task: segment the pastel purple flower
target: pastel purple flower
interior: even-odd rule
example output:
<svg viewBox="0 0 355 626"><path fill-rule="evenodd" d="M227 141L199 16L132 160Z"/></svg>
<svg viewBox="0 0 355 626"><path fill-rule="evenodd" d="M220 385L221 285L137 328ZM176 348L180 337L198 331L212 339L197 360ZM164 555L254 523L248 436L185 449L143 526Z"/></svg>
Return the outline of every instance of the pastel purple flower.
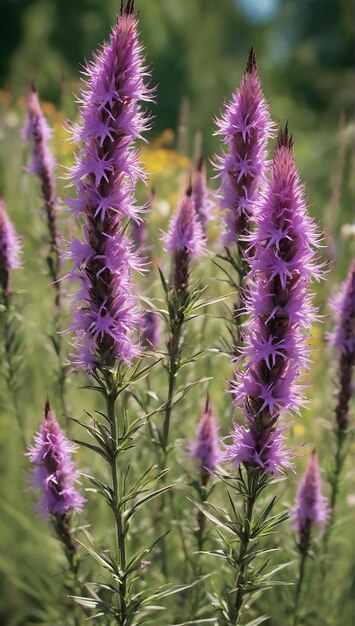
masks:
<svg viewBox="0 0 355 626"><path fill-rule="evenodd" d="M152 311L146 310L142 316L141 327L141 339L142 345L150 349L156 349L159 344L161 332L160 321L160 317L156 312Z"/></svg>
<svg viewBox="0 0 355 626"><path fill-rule="evenodd" d="M200 472L207 475L216 468L221 458L221 453L219 445L218 429L216 423L209 400L207 397L206 405L200 419L197 430L197 435L196 440L191 447L191 455L196 461Z"/></svg>
<svg viewBox="0 0 355 626"><path fill-rule="evenodd" d="M57 516L63 516L75 512L80 512L83 508L86 501L75 486L79 477L79 473L72 459L72 454L76 451L76 446L66 438L57 421L53 410L47 401L45 408L44 415L39 431L34 438L34 444L30 446L27 454L34 467L31 472L32 488L40 491L40 510L45 514Z"/></svg>
<svg viewBox="0 0 355 626"><path fill-rule="evenodd" d="M242 463L247 465L258 466L267 473L279 474L281 470L292 468L293 464L290 457L290 452L285 443L283 434L284 428L280 428L275 430L265 429L262 437L257 429L253 428L253 423L247 429L236 422L233 422L233 430L229 433L232 439L232 443L225 446L224 460L238 468Z"/></svg>
<svg viewBox="0 0 355 626"><path fill-rule="evenodd" d="M338 430L344 432L347 430L349 419L349 410L351 398L353 394L353 373L355 366L355 262L350 269L348 276L336 298L333 299L332 306L336 323L333 332L329 335L330 345L338 352L338 387L337 400L335 410L336 422Z"/></svg>
<svg viewBox="0 0 355 626"><path fill-rule="evenodd" d="M336 323L332 332L329 336L330 345L340 353L351 353L355 359L355 262L350 269L347 277L340 289L338 294L332 299L331 306Z"/></svg>
<svg viewBox="0 0 355 626"><path fill-rule="evenodd" d="M29 173L36 175L42 178L46 176L49 194L54 202L56 201L56 189L54 173L55 163L54 157L48 146L48 142L52 137L52 129L50 128L42 110L34 81L32 79L27 99L27 111L23 131L24 139L32 144L32 159L31 163L27 169Z"/></svg>
<svg viewBox="0 0 355 626"><path fill-rule="evenodd" d="M89 370L101 366L113 366L118 359L128 364L139 351L138 340L138 325L141 314L132 284L132 270L142 270L142 262L126 234L126 219L139 221L139 209L133 200L136 181L144 178L134 141L151 125L142 110L140 102L152 100L152 91L145 86L147 71L143 63L143 51L137 36L137 19L133 12L133 1L123 4L109 40L88 66L85 85L81 93L81 121L72 127L73 138L82 147L75 158L75 163L70 172L71 186L76 187L76 196L68 201L70 209L80 219L84 218L83 240L73 239L70 249L73 265L70 279L80 284L72 308L75 354L71 356L74 364Z"/></svg>
<svg viewBox="0 0 355 626"><path fill-rule="evenodd" d="M218 130L216 134L220 135L225 146L225 151L217 160L215 167L217 174L221 181L217 196L224 214L225 230L223 241L224 245L229 247L235 244L241 246L241 240L250 229L250 219L254 212L254 205L258 201L260 189L263 184L268 166L267 155L267 143L273 132L273 126L270 119L269 107L263 95L257 68L254 51L252 47L239 90L233 94L231 102L226 104L224 113L221 119L217 120Z"/></svg>
<svg viewBox="0 0 355 626"><path fill-rule="evenodd" d="M312 528L314 526L324 527L329 519L330 511L328 504L328 500L322 495L322 487L316 450L313 450L306 470L297 490L296 503L291 512L294 522L294 530L299 535L301 547L306 547L309 541Z"/></svg>
<svg viewBox="0 0 355 626"><path fill-rule="evenodd" d="M165 237L165 243L167 251L173 253L180 251L186 251L190 259L197 257L203 253L205 249L205 239L201 224L196 213L195 202L192 193L191 187L184 195L179 205L178 209L171 219L168 233Z"/></svg>
<svg viewBox="0 0 355 626"><path fill-rule="evenodd" d="M250 261L251 267L248 279L248 293L245 306L249 321L245 339L245 347L242 352L245 359L245 370L232 384L235 401L244 405L245 413L252 436L249 440L255 443L255 462L262 467L272 467L274 472L288 467L287 456L281 454L279 469L272 456L272 438L277 436L278 431L276 425L279 416L286 411L298 412L304 404L302 388L298 381L301 373L309 364L307 334L316 315L309 292L310 280L320 277L320 269L316 257L318 236L315 225L308 215L302 187L294 161L292 139L286 129L280 133L275 151L271 177L267 183L254 218L258 229L246 239L253 251ZM235 440L239 435L246 442L245 432L237 428ZM257 459L262 448L264 457L261 463ZM250 457L250 447L244 454ZM243 454L239 452L236 459L242 458ZM270 465L266 462L270 453ZM264 447L265 440L269 444Z"/></svg>
<svg viewBox="0 0 355 626"><path fill-rule="evenodd" d="M175 294L179 295L181 302L186 302L189 293L190 271L191 260L202 254L205 250L205 239L201 224L196 212L194 200L192 196L192 190L190 187L183 197L176 212L171 219L168 233L164 236L166 249L173 257L173 265L172 286Z"/></svg>
<svg viewBox="0 0 355 626"><path fill-rule="evenodd" d="M20 255L21 251L21 239L17 236L13 225L9 218L5 208L5 204L2 198L0 196L0 287L5 295L9 293L10 287L10 279L12 270L21 267Z"/></svg>
<svg viewBox="0 0 355 626"><path fill-rule="evenodd" d="M207 185L206 163L203 157L200 157L197 168L194 174L192 185L192 196L194 200L196 213L202 227L203 233L206 234L206 224L211 219L212 203L209 197L209 191Z"/></svg>

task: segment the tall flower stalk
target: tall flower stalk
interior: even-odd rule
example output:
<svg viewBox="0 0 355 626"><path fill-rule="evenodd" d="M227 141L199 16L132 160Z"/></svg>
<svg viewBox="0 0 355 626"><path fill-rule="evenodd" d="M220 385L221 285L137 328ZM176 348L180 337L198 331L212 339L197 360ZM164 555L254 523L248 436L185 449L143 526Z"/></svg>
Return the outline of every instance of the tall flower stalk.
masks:
<svg viewBox="0 0 355 626"><path fill-rule="evenodd" d="M45 407L43 419L39 431L35 436L33 445L30 446L27 455L33 465L31 472L31 481L33 490L38 491L40 495L39 507L40 513L51 520L55 533L63 547L73 581L75 592L82 591L83 585L79 573L79 563L77 545L73 538L72 521L73 514L81 512L86 501L77 488L76 484L79 477L79 473L72 459L72 455L77 447L66 438L58 423L54 411L47 400ZM75 618L75 624L79 625L80 621ZM70 588L71 594L74 589Z"/></svg>
<svg viewBox="0 0 355 626"><path fill-rule="evenodd" d="M205 159L202 155L198 161L196 169L194 173L192 184L192 194L195 204L195 209L204 233L206 236L207 222L211 219L212 203L209 197L209 190L207 186L207 176Z"/></svg>
<svg viewBox="0 0 355 626"><path fill-rule="evenodd" d="M243 499L243 509L240 514L231 500L232 520L228 516L222 523L234 533L233 548L234 592L225 599L228 611L228 625L235 626L241 623L247 597L269 585L268 574L259 575L253 564L255 557L255 544L277 524L287 517L284 513L274 516L270 515L276 500L276 495L261 513L257 512L256 505L261 495L274 477L291 467L291 455L284 442L283 433L284 426L279 425L280 415L290 411L298 411L304 403L297 379L308 362L305 331L309 331L315 313L308 290L312 278L318 278L319 270L315 256L318 239L314 224L307 214L304 192L294 161L292 140L286 127L279 135L273 160L271 178L267 184L257 211L254 216L257 226L256 232L249 237L249 244L253 250L246 307L249 318L246 346L242 352L245 359L245 372L236 376L233 386L235 401L242 404L247 422L247 427L235 423L231 433L232 443L226 446L225 459L238 470L236 476L221 476ZM226 559L232 547L226 537ZM220 599L215 602L220 607Z"/></svg>
<svg viewBox="0 0 355 626"><path fill-rule="evenodd" d="M45 252L47 265L52 284L54 296L54 306L52 343L58 359L58 381L63 412L66 413L65 386L67 374L67 369L64 362L63 346L61 330L62 297L61 288L61 260L57 208L57 194L55 170L55 159L47 143L52 138L52 132L43 113L34 81L32 79L27 100L27 113L23 131L25 139L32 144L32 158L31 163L27 170L30 174L37 176L40 182L42 195L44 203L44 211L48 233L47 248Z"/></svg>
<svg viewBox="0 0 355 626"><path fill-rule="evenodd" d="M196 440L191 447L191 455L196 463L199 478L193 483L196 489L200 504L203 505L207 502L212 490L209 486L213 473L222 457L219 441L217 425L213 413L209 397L207 397L206 404L201 416L197 429ZM197 510L197 521L198 527L196 536L198 550L203 552L205 541L205 517L200 509Z"/></svg>
<svg viewBox="0 0 355 626"><path fill-rule="evenodd" d="M98 390L105 400L105 410L89 424L76 420L95 439L95 446L83 441L79 442L105 460L111 477L110 484L91 478L95 491L103 497L112 512L115 528L115 552L110 555L88 541L88 551L112 577L111 587L98 583L95 598L77 597L79 603L105 614L111 623L127 626L149 609L151 602L159 598L159 594L137 591L143 565L154 545L130 552L128 543L131 519L145 503L167 490L169 485L152 492L152 485L162 474L153 475L154 465L138 477L132 477L127 457L134 444L134 436L147 421L142 416L130 423L127 412L117 404L124 390L147 373L150 366L140 370L140 361L130 370L133 359L141 353L138 338L139 307L132 285L132 269L141 269L141 261L127 235L129 220L139 220L139 209L133 201L136 181L143 176L134 142L150 125L141 108L141 102L151 100L152 94L145 84L147 73L137 31L138 26L133 0L121 3L121 9L109 40L87 68L87 76L81 99L81 119L79 125L73 127L73 134L80 147L71 174L72 184L78 192L70 202L71 210L84 222L82 239L73 238L70 250L73 265L70 278L80 284L72 307L75 352L72 356L73 363L87 371L96 382L91 388ZM101 593L105 595L105 602L98 599Z"/></svg>
<svg viewBox="0 0 355 626"><path fill-rule="evenodd" d="M181 366L182 352L182 341L184 326L188 319L199 293L196 289L191 289L191 261L203 253L205 245L205 241L201 224L196 213L195 204L190 187L183 197L177 211L172 217L169 230L165 238L166 249L172 256L172 270L170 284L170 288L163 282L165 288L168 310L167 318L169 334L167 344L167 362L166 369L168 377L168 394L160 442L162 453L162 468L165 469L169 450L169 438L171 418L177 375Z"/></svg>
<svg viewBox="0 0 355 626"><path fill-rule="evenodd" d="M295 592L295 599L293 613L292 626L296 626L299 622L299 606L305 579L306 564L311 546L312 534L314 527L324 528L329 517L329 511L327 499L323 497L318 461L316 451L313 450L305 473L298 488L296 500L296 504L292 511L292 515L294 522L294 527L297 537L297 546L300 557L299 566L299 570Z"/></svg>
<svg viewBox="0 0 355 626"><path fill-rule="evenodd" d="M246 238L252 229L252 222L256 204L260 198L260 192L265 180L265 175L268 168L267 153L267 143L273 132L273 126L270 119L269 107L263 95L256 62L255 51L251 48L239 90L234 93L230 102L226 104L222 118L217 120L218 128L217 135L221 136L225 149L224 153L218 158L215 166L220 183L217 197L224 212L224 227L223 241L225 255L218 257L230 263L231 271L223 270L227 277L229 283L237 293L232 313L233 326L231 330L233 346L232 351L238 350L241 343L241 330L243 306L242 297L249 266L245 253L247 246Z"/></svg>
<svg viewBox="0 0 355 626"><path fill-rule="evenodd" d="M332 306L336 322L334 329L329 338L331 346L337 354L338 363L337 368L337 395L336 399L334 432L336 445L334 459L330 475L331 494L330 499L330 506L331 512L324 537L326 552L334 520L339 492L341 474L346 456L347 451L346 444L349 433L349 420L350 404L353 393L353 374L355 366L355 264L353 264L343 285L337 297L333 299Z"/></svg>
<svg viewBox="0 0 355 626"><path fill-rule="evenodd" d="M13 269L21 268L21 240L17 235L6 211L4 200L0 196L0 318L2 335L3 365L3 373L11 399L14 414L16 417L24 445L26 445L26 441L22 413L18 399L18 392L23 352L18 324L18 315L14 301L14 294L11 282Z"/></svg>

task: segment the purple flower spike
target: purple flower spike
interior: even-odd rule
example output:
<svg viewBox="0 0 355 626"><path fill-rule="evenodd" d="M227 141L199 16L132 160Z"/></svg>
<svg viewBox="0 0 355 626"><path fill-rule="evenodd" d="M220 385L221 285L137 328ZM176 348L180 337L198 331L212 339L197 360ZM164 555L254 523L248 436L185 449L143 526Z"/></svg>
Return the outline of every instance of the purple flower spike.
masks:
<svg viewBox="0 0 355 626"><path fill-rule="evenodd" d="M275 430L265 429L263 436L252 429L246 428L234 422L234 427L230 434L232 438L232 445L225 445L226 451L223 458L238 468L242 463L260 466L267 473L273 473L277 476L280 472L280 468L285 469L293 468L293 464L290 459L289 451L285 445L282 428Z"/></svg>
<svg viewBox="0 0 355 626"><path fill-rule="evenodd" d="M313 451L305 473L297 490L296 503L295 507L291 511L294 522L294 530L299 536L300 546L303 550L308 548L312 527L317 526L324 527L328 521L330 512L327 499L322 496L322 488L320 475L316 451Z"/></svg>
<svg viewBox="0 0 355 626"><path fill-rule="evenodd" d="M15 230L7 214L3 200L0 196L0 287L5 296L8 295L10 288L10 280L11 272L13 269L21 267L20 255L21 249L21 239L16 235Z"/></svg>
<svg viewBox="0 0 355 626"><path fill-rule="evenodd" d="M141 326L141 341L144 346L150 349L156 349L159 343L160 337L160 319L158 314L153 311L146 310L144 314Z"/></svg>
<svg viewBox="0 0 355 626"><path fill-rule="evenodd" d="M136 17L133 12L133 1L123 4L109 40L87 68L87 78L81 100L81 123L73 128L74 139L83 147L71 172L72 184L77 190L77 196L69 201L71 209L75 214L84 217L83 241L74 240L70 249L73 262L72 279L79 282L80 286L73 308L76 353L72 362L89 370L98 366L114 366L117 359L129 364L138 351L137 340L137 327L140 317L137 300L132 291L131 269L140 269L142 264L126 234L126 219L138 219L139 208L134 203L134 189L137 179L144 178L133 142L150 126L140 107L140 101L151 101L152 93L145 85L146 69L143 64L143 51L138 41Z"/></svg>
<svg viewBox="0 0 355 626"><path fill-rule="evenodd" d="M209 193L207 185L207 178L205 161L203 157L201 157L198 163L197 169L194 176L192 187L192 194L195 204L195 209L205 235L206 232L206 224L211 218L212 203L209 199Z"/></svg>
<svg viewBox="0 0 355 626"><path fill-rule="evenodd" d="M208 479L209 473L215 469L221 457L221 453L219 447L218 431L209 400L207 397L206 405L198 425L196 442L191 446L191 456L196 459L199 470L205 479Z"/></svg>
<svg viewBox="0 0 355 626"><path fill-rule="evenodd" d="M268 166L267 157L267 141L272 135L273 126L270 120L269 107L263 95L257 68L254 50L251 48L239 91L234 92L231 102L227 104L222 119L217 120L218 129L217 134L221 136L226 148L225 154L217 158L216 169L221 182L218 194L222 211L226 209L225 224L224 245L229 247L236 243L240 246L240 241L249 231L249 223L254 210L255 203L259 198L260 187L264 181L266 170Z"/></svg>
<svg viewBox="0 0 355 626"><path fill-rule="evenodd" d="M248 238L253 250L249 280L248 301L245 306L249 314L248 341L243 351L246 362L245 373L232 383L235 400L244 404L248 426L247 430L237 426L232 436L235 443L229 448L228 456L237 466L242 462L252 462L266 470L276 473L290 466L288 453L282 447L282 437L276 425L280 414L292 410L298 412L304 401L297 380L302 370L308 365L308 355L305 332L309 329L316 316L308 290L311 279L320 276L314 251L319 242L315 226L307 214L303 188L300 183L294 160L292 139L286 129L280 132L275 151L271 178L267 185L255 219L257 223L257 232Z"/></svg>
<svg viewBox="0 0 355 626"><path fill-rule="evenodd" d="M32 478L33 488L41 492L40 508L43 513L55 516L63 516L72 512L80 512L84 506L85 500L75 487L79 474L71 458L72 453L76 450L76 446L65 437L56 419L55 414L47 401L40 429L34 439L34 445L29 448L28 456L35 467L32 471Z"/></svg>
<svg viewBox="0 0 355 626"><path fill-rule="evenodd" d="M333 299L332 306L334 315L337 320L333 333L329 337L331 346L339 353L339 389L337 402L335 411L337 426L340 431L345 432L348 426L349 410L349 406L352 394L352 376L355 365L355 262L349 272L348 276L341 289L337 297Z"/></svg>
<svg viewBox="0 0 355 626"><path fill-rule="evenodd" d="M181 201L177 211L171 219L169 231L165 238L166 250L173 254L173 264L174 270L173 281L173 285L175 292L187 295L190 278L190 265L191 259L196 258L205 251L205 240L201 224L196 213L194 200L192 196L192 189L189 188Z"/></svg>
<svg viewBox="0 0 355 626"><path fill-rule="evenodd" d="M48 146L48 142L52 136L52 132L42 111L34 81L31 81L30 89L27 101L27 113L23 130L23 134L25 139L33 144L32 159L31 165L27 168L29 173L39 176L42 181L44 197L51 203L52 217L53 221L55 222L56 188L54 173L55 160Z"/></svg>

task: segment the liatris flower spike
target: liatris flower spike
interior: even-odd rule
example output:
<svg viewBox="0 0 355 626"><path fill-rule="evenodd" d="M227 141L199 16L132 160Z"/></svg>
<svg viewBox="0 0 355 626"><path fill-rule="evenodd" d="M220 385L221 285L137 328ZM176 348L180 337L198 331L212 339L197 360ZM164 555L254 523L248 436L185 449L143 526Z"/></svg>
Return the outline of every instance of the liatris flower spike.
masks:
<svg viewBox="0 0 355 626"><path fill-rule="evenodd" d="M89 370L101 366L113 366L117 360L129 364L134 356L138 354L137 337L137 326L140 316L135 295L132 290L131 271L141 267L140 260L126 235L124 219L138 219L138 209L133 200L134 186L138 178L144 177L138 162L137 152L134 148L134 141L150 126L141 109L139 102L152 100L152 92L145 86L144 79L147 74L142 62L142 49L137 39L137 22L133 12L133 3L129 2L122 10L112 31L110 40L95 57L93 63L88 66L86 88L82 91L81 110L81 123L73 129L74 138L82 147L71 173L72 185L77 189L77 197L70 201L71 210L85 219L83 240L74 239L71 246L71 254L73 262L72 278L81 285L73 306L76 354L72 358L76 364Z"/></svg>
<svg viewBox="0 0 355 626"><path fill-rule="evenodd" d="M318 461L316 451L313 450L305 473L301 481L297 491L296 504L292 511L292 515L294 522L294 529L297 534L299 547L301 552L308 550L310 540L313 527L316 526L323 528L328 520L329 512L328 501L322 494L322 488Z"/></svg>
<svg viewBox="0 0 355 626"><path fill-rule="evenodd" d="M191 456L195 460L199 474L199 478L192 483L196 490L199 502L203 508L213 488L208 489L209 480L213 471L217 466L221 458L221 453L219 445L218 431L215 419L212 410L209 397L207 397L206 404L202 413L198 426L196 440L191 447ZM205 538L205 516L202 509L198 508L197 513L197 531L196 535L198 548L199 551L203 551Z"/></svg>
<svg viewBox="0 0 355 626"><path fill-rule="evenodd" d="M76 592L82 591L83 586L79 576L79 557L76 543L73 538L71 523L72 514L81 512L86 502L77 487L79 473L73 460L72 456L76 449L76 445L69 441L65 436L58 423L54 411L47 400L45 407L43 419L38 432L35 436L33 445L29 447L28 456L33 466L31 473L31 480L32 488L40 493L39 509L42 514L49 517L58 538L61 542L68 562L70 572L74 579ZM73 589L71 584L71 594Z"/></svg>
<svg viewBox="0 0 355 626"><path fill-rule="evenodd" d="M55 160L51 151L48 146L48 142L52 136L52 132L42 111L34 81L32 79L27 101L27 112L23 132L24 137L27 141L32 143L32 161L27 170L30 174L37 175L41 183L42 193L45 204L45 211L49 236L49 252L47 259L50 274L55 292L55 303L57 308L60 308L60 275L61 259L59 249L59 239L57 221L57 194L55 174Z"/></svg>
<svg viewBox="0 0 355 626"><path fill-rule="evenodd" d="M195 289L193 294L190 293L190 278L191 260L199 256L205 250L205 241L201 225L196 213L191 186L186 192L170 222L169 232L164 237L166 250L172 254L172 271L169 290L166 284L165 280L161 274L163 284L166 295L168 311L167 321L169 332L167 344L168 362L167 369L169 381L168 386L168 395L163 428L163 432L160 437L163 456L162 467L165 468L172 406L177 374L180 368L181 346L183 328L186 321L187 312L199 292Z"/></svg>
<svg viewBox="0 0 355 626"><path fill-rule="evenodd" d="M299 606L304 579L306 563L311 543L312 532L315 527L323 528L326 524L329 517L329 512L328 501L322 494L322 488L320 475L316 451L314 449L305 472L297 491L296 504L291 513L294 523L294 529L297 535L300 558L298 580L295 589L295 599L293 613L293 626L297 626L299 619Z"/></svg>
<svg viewBox="0 0 355 626"><path fill-rule="evenodd" d="M27 101L27 113L23 131L25 139L32 144L32 161L27 171L32 174L38 176L41 186L48 232L48 248L45 254L54 293L54 307L52 341L59 363L58 374L58 382L63 412L66 412L65 391L65 383L67 375L67 369L64 363L66 359L63 354L63 350L61 318L61 257L57 213L57 194L55 172L55 160L47 142L52 136L52 132L42 111L34 81L32 79Z"/></svg>
<svg viewBox="0 0 355 626"><path fill-rule="evenodd" d="M348 426L349 410L349 406L352 394L352 376L355 365L355 262L349 272L348 276L341 289L338 295L332 302L332 307L337 321L333 333L329 336L330 344L337 352L339 356L339 365L338 369L339 381L339 388L337 402L335 411L337 428L340 431L346 431Z"/></svg>
<svg viewBox="0 0 355 626"><path fill-rule="evenodd" d="M291 455L284 442L283 429L278 423L280 415L290 410L297 411L304 402L296 381L302 369L307 363L306 338L304 332L309 329L315 314L308 291L310 280L320 274L314 253L318 241L314 224L307 215L304 194L295 165L292 140L286 129L280 132L276 146L271 174L254 217L257 227L256 232L247 238L253 250L248 283L248 296L245 306L249 318L243 352L246 362L245 373L238 374L232 388L237 403L242 403L248 427L235 423L231 433L232 443L226 446L225 459L239 471L227 481L243 499L243 513L237 513L233 503L231 516L235 522L235 550L233 540L225 540L224 552L232 568L233 592L223 596L223 603L216 598L221 611L227 605L229 623L238 625L246 610L246 597L256 589L262 589L253 561L262 554L261 540L269 534L268 529L276 526L288 518L284 512L275 515L272 511L276 500L276 495L260 514L255 511L259 497L275 477L292 465ZM222 523L229 525L230 514L221 512ZM267 587L267 573L264 569L263 586ZM228 556L235 552L233 560Z"/></svg>
<svg viewBox="0 0 355 626"><path fill-rule="evenodd" d="M330 514L326 531L324 535L324 551L327 552L329 539L332 531L339 491L342 471L349 448L345 445L348 438L350 404L353 393L353 375L355 364L355 262L350 269L349 273L337 296L332 300L332 307L336 321L335 327L329 338L330 344L336 352L338 357L337 370L338 385L335 410L335 443L334 458L329 475L329 481L331 489L330 502Z"/></svg>
<svg viewBox="0 0 355 626"><path fill-rule="evenodd" d="M236 425L232 434L233 444L227 448L227 457L236 467L245 462L277 474L291 465L290 456L283 444L282 428L277 427L278 417L288 411L298 412L304 401L297 380L302 370L308 364L307 338L304 332L309 330L316 316L308 290L311 280L320 276L320 270L315 254L318 243L318 237L314 223L307 214L304 192L295 164L292 139L286 129L280 132L275 151L271 178L267 185L255 219L257 224L257 232L248 239L254 251L249 279L250 293L246 307L250 320L247 331L248 342L243 352L246 359L245 374L239 375L233 385L233 391L236 403L243 402L248 428Z"/></svg>
<svg viewBox="0 0 355 626"><path fill-rule="evenodd" d="M216 468L221 457L219 445L218 430L212 410L209 398L207 399L205 407L198 425L196 441L191 448L191 455L196 461L203 483L206 484L212 471Z"/></svg>
<svg viewBox="0 0 355 626"><path fill-rule="evenodd" d="M39 432L35 435L34 443L29 449L28 456L34 467L32 471L32 487L40 492L40 508L43 513L52 516L65 516L75 512L79 512L84 508L85 500L78 490L76 486L79 477L79 473L72 459L72 455L77 447L67 439L61 429L56 419L55 414L48 401L45 406L44 415Z"/></svg>
<svg viewBox="0 0 355 626"><path fill-rule="evenodd" d="M217 160L216 169L221 182L218 193L221 209L225 211L225 223L224 244L227 248L236 244L244 251L245 245L242 238L249 233L251 220L268 165L267 158L267 141L272 135L273 126L270 120L269 107L263 95L257 68L254 49L251 48L240 87L233 95L231 102L227 104L222 119L217 120L218 128L217 134L220 135L226 147L226 152Z"/></svg>
<svg viewBox="0 0 355 626"><path fill-rule="evenodd" d="M166 249L173 255L173 265L172 286L176 295L180 296L182 301L186 300L188 296L190 279L190 264L192 259L197 257L204 252L205 244L205 240L201 225L196 213L194 200L191 187L186 192L182 199L177 211L171 220L169 231L165 238Z"/></svg>
<svg viewBox="0 0 355 626"><path fill-rule="evenodd" d="M21 251L21 246L20 239L16 234L14 227L9 218L6 211L4 200L0 197L0 287L2 294L5 298L9 295L11 288L10 282L12 270L21 267L20 255Z"/></svg>
<svg viewBox="0 0 355 626"><path fill-rule="evenodd" d="M196 213L202 227L204 234L206 234L206 228L207 222L211 219L212 203L209 197L209 191L207 185L206 163L203 156L201 156L194 174L192 186L192 196L194 200Z"/></svg>
<svg viewBox="0 0 355 626"><path fill-rule="evenodd" d="M225 255L221 256L232 268L232 272L225 272L230 287L236 291L236 298L230 313L231 323L229 329L231 340L225 351L234 356L239 356L242 339L242 327L245 320L243 301L243 295L247 288L246 281L249 265L245 252L248 245L246 239L253 226L253 219L260 196L260 192L265 183L265 175L269 165L267 158L267 141L273 134L273 125L270 119L269 107L262 92L254 50L251 48L239 90L234 93L231 102L226 105L222 119L217 120L218 128L217 134L220 135L225 146L225 151L216 161L215 167L220 183L217 198L224 213L223 217L225 226L222 240L225 248Z"/></svg>
<svg viewBox="0 0 355 626"><path fill-rule="evenodd" d="M130 371L133 358L140 353L138 337L141 316L132 286L132 270L141 268L140 259L127 235L130 220L138 219L139 210L134 201L135 183L143 177L134 143L150 125L142 111L140 101L152 100L152 92L146 86L147 71L144 65L143 49L138 39L138 24L133 0L124 0L109 38L88 68L81 103L81 121L73 130L74 137L80 147L71 174L71 185L77 189L77 196L70 201L70 207L84 225L82 240L72 240L71 253L73 265L71 277L81 285L72 308L76 352L72 361L87 370L95 382L93 387L105 400L105 412L99 411L90 425L78 421L95 440L95 447L80 440L81 445L104 459L109 478L105 484L93 477L96 495L104 500L110 511L115 532L107 536L115 547L89 549L90 553L98 555L101 570L95 590L96 601L92 602L90 593L76 599L79 604L105 615L104 620L125 626L133 619L138 622L145 618L147 604L152 609L160 595L140 586L140 572L147 567L147 556L158 542L147 545L145 535L138 549L130 536L131 518L139 514L143 505L168 490L168 484L154 491L151 486L163 476L162 472L154 473L156 465L144 466L143 471L127 472L127 449L133 456L137 432L147 423L144 415L130 421L125 401L117 407L117 399L128 387L141 379L151 366L141 369L139 360ZM100 582L108 576L111 583L109 592Z"/></svg>
<svg viewBox="0 0 355 626"><path fill-rule="evenodd" d="M0 368L1 374L6 381L13 412L17 420L25 447L26 441L23 422L23 413L20 408L18 398L19 387L22 381L20 374L20 368L23 358L24 351L19 330L19 315L15 305L14 293L11 284L12 270L22 267L21 258L21 240L16 234L14 227L7 214L3 200L0 196L0 303L3 307L0 311L0 329L2 337L3 356Z"/></svg>

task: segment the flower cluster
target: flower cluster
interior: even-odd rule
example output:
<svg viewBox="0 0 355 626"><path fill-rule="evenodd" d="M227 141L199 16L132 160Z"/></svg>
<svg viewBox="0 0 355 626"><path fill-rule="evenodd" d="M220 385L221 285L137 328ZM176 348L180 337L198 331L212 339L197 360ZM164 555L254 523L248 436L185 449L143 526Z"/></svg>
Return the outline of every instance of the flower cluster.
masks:
<svg viewBox="0 0 355 626"><path fill-rule="evenodd" d="M197 460L198 468L202 475L208 478L209 472L213 471L221 458L221 454L219 446L218 429L214 418L209 400L207 397L206 405L202 414L198 425L196 442L191 447L191 456Z"/></svg>
<svg viewBox="0 0 355 626"><path fill-rule="evenodd" d="M329 517L329 511L328 502L326 498L322 496L322 488L318 462L316 451L313 450L305 473L300 483L297 491L296 504L291 513L294 520L294 530L298 534L301 548L306 549L309 543L311 531L313 526L317 526L324 527Z"/></svg>
<svg viewBox="0 0 355 626"><path fill-rule="evenodd" d="M336 408L336 419L337 425L340 431L346 431L348 424L349 405L352 394L352 376L355 365L355 262L349 272L348 276L336 298L332 301L332 307L337 321L333 333L329 336L330 344L339 354L339 390Z"/></svg>
<svg viewBox="0 0 355 626"><path fill-rule="evenodd" d="M194 200L196 212L204 233L206 233L206 224L211 218L212 203L209 199L209 193L207 185L207 177L205 160L202 156L199 160L192 184L192 196Z"/></svg>
<svg viewBox="0 0 355 626"><path fill-rule="evenodd" d="M80 124L73 127L73 137L82 147L71 173L72 185L77 189L77 196L69 201L72 212L84 218L83 240L73 239L70 250L73 263L72 278L81 284L73 306L76 353L72 361L89 370L99 365L112 366L118 358L128 364L138 351L136 336L140 313L132 287L131 269L140 269L142 263L126 235L125 218L137 220L139 209L134 203L133 194L136 181L143 176L134 142L149 125L139 102L152 100L152 93L145 85L146 70L143 64L142 48L138 41L136 17L133 12L133 2L129 1L122 9L108 41L87 68L86 86L82 91Z"/></svg>
<svg viewBox="0 0 355 626"><path fill-rule="evenodd" d="M201 224L197 216L194 199L192 195L192 190L190 187L183 197L177 211L171 219L169 231L165 238L166 249L173 255L173 287L176 294L187 294L190 278L190 261L204 252L205 246L205 240Z"/></svg>
<svg viewBox="0 0 355 626"><path fill-rule="evenodd" d="M5 204L2 198L0 196L0 287L4 295L8 295L10 288L10 277L12 269L21 267L20 255L21 247L20 238L16 235L15 230L8 216L5 208Z"/></svg>
<svg viewBox="0 0 355 626"><path fill-rule="evenodd" d="M227 104L222 119L217 120L218 128L217 134L221 136L227 147L226 152L218 158L215 166L221 183L218 194L222 211L226 209L225 224L224 245L229 247L237 243L241 245L241 239L249 232L250 218L254 211L254 203L258 200L260 187L263 183L267 167L267 142L272 133L272 124L270 120L269 107L263 95L259 78L254 51L251 48L248 60L239 90L234 93L231 102Z"/></svg>
<svg viewBox="0 0 355 626"><path fill-rule="evenodd" d="M280 132L274 155L271 178L267 185L256 214L257 232L248 238L253 249L247 307L249 315L248 341L243 353L246 358L246 372L233 383L234 400L244 404L248 428L236 427L232 434L233 444L228 450L228 458L238 465L242 462L255 464L268 471L276 472L290 466L290 459L282 444L282 432L276 425L279 415L290 409L297 412L304 402L297 380L302 370L308 363L305 331L309 329L316 316L308 289L311 278L318 278L320 269L315 256L318 239L315 225L308 215L302 186L295 165L292 140L286 129Z"/></svg>
<svg viewBox="0 0 355 626"><path fill-rule="evenodd" d="M57 198L56 181L54 172L55 166L55 160L51 151L48 146L48 142L52 136L52 132L42 111L34 81L32 79L27 100L27 113L23 130L24 137L27 141L32 143L32 160L30 165L27 169L28 172L39 177L41 184L42 193L45 204L45 212L48 226L50 253L47 258L56 294L56 303L59 308L60 305L60 285L59 281L60 267L60 255L58 247L59 241L57 223Z"/></svg>
<svg viewBox="0 0 355 626"><path fill-rule="evenodd" d="M25 139L33 144L31 165L26 169L30 174L37 175L41 180L43 197L45 198L48 223L53 244L57 244L56 213L56 206L57 198L55 176L54 177L55 160L53 155L48 146L48 142L52 136L52 132L42 111L34 81L31 81L27 102L27 113L24 126L23 133Z"/></svg>
<svg viewBox="0 0 355 626"><path fill-rule="evenodd" d="M73 512L81 511L86 501L75 487L79 474L71 457L72 453L76 450L76 446L65 437L56 419L55 414L47 401L45 408L43 420L34 441L34 445L29 448L28 457L35 466L32 471L32 478L33 488L41 492L40 508L43 513L55 516L63 516Z"/></svg>

